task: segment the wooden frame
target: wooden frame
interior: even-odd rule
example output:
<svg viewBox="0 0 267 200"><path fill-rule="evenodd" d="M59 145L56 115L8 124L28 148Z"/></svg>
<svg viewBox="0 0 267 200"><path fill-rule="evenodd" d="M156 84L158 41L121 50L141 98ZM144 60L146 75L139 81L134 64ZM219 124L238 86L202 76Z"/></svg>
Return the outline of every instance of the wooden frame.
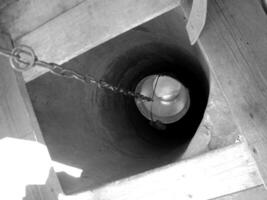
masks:
<svg viewBox="0 0 267 200"><path fill-rule="evenodd" d="M115 0L111 1L107 0L102 1L94 0L87 1L77 0L72 0L67 3L60 0L53 1L53 4L48 4L41 0L24 0L13 4L6 8L0 15L2 19L2 24L11 35L15 41L16 45L23 44L29 45L35 50L36 54L40 59L61 64L118 35L157 16L174 8L179 5L180 0L145 0L141 1L135 0ZM28 82L47 72L46 69L37 67L24 73L23 74L24 80ZM40 18L38 13L36 13L36 9L44 13ZM46 6L50 7L53 13L48 12ZM20 13L23 8L23 14L17 16L18 11ZM25 8L26 2L30 5ZM65 6L65 10L59 9Z"/></svg>
<svg viewBox="0 0 267 200"><path fill-rule="evenodd" d="M245 141L241 141L236 144L198 156L194 158L186 160L157 169L132 177L112 183L93 191L94 197L97 199L114 200L136 200L134 199L146 200L150 199L157 200L166 199L171 200L182 199L186 200L203 199L203 200L210 199L234 193L248 189L262 186L263 182L261 176L259 175L256 163ZM74 199L83 199L83 197L90 196L92 192L84 192L79 194L70 196Z"/></svg>
<svg viewBox="0 0 267 200"><path fill-rule="evenodd" d="M242 143L228 148L211 153L205 156L217 160L217 156L235 153L233 157L239 162L235 163L230 162L225 164L242 164L247 182L243 185L239 183L229 193L237 192L241 190L263 185L255 163L253 157L256 158L263 180L267 182L267 145L266 141L267 119L266 86L267 73L265 69L266 59L265 52L267 48L266 38L267 28L267 20L259 1L243 0L232 1L222 0L215 0L209 2L208 17L206 27L198 42L199 47L225 95L238 125L243 135L247 138L249 146L253 153L252 157L247 146ZM65 4L58 0L51 6L55 8L54 12L43 16L29 25L19 29L18 27L31 21L36 6L29 6L14 22L12 16L16 10L21 10L21 6L25 0L1 7L1 21L6 32L10 33L15 44L26 44L32 46L40 59L61 64L74 57L134 27L179 5L180 1L168 0L158 0L153 3L149 0L144 2L119 0L115 2L91 0L93 1L72 0ZM43 143L42 137L23 82L21 76L15 73L9 68L6 60L1 57L0 61L5 68L1 81L5 88L1 89L2 115L11 124L17 124L17 130L0 124L5 131L10 136L34 139ZM98 190L96 194L109 199L118 199L120 195L126 191L132 192L134 198L135 192L130 188L137 183L133 180L120 183L115 183ZM161 170L142 175L136 181L147 180L148 184L163 173L168 173L168 170L183 168L198 159L204 160L202 156ZM24 80L29 81L43 74L46 70L39 68L35 68L23 74ZM228 194L217 190L217 195L206 195L205 198L214 198ZM185 1L182 5L187 16L191 7ZM6 35L1 35L1 45L11 45L6 43ZM55 199L56 197L45 189L44 194ZM58 183L56 179L54 187L60 191ZM151 194L143 190L144 198ZM261 192L262 197L267 196L267 192ZM190 199L196 195L185 194ZM10 111L4 111L5 107L11 107ZM22 135L16 135L22 127ZM154 199L163 193L155 193ZM34 0L35 5L39 5L40 1ZM66 9L59 9L60 5L64 5ZM34 199L42 198L39 194ZM154 188L166 186L161 184ZM222 178L230 178L228 174ZM172 177L165 181L173 181ZM123 199L131 199L125 195ZM110 15L104 12L110 10ZM24 119L25 115L30 117ZM133 12L138 9L138 13Z"/></svg>
<svg viewBox="0 0 267 200"><path fill-rule="evenodd" d="M151 199L158 200L165 199L172 200L181 199L186 200L213 199L217 197L222 196L255 187L263 184L262 180L257 171L257 166L247 145L243 142L231 146L213 151L209 153L187 160L182 161L178 163L155 170L146 174L142 174L137 176L108 185L93 192L99 199L112 200L133 200L137 199L144 200Z"/></svg>

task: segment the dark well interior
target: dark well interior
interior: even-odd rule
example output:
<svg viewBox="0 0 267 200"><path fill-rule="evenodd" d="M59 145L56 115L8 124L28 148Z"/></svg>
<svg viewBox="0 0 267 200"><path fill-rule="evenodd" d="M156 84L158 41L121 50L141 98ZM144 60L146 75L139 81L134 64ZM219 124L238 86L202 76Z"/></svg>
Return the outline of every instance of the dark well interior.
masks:
<svg viewBox="0 0 267 200"><path fill-rule="evenodd" d="M85 85L75 80L55 76L51 74L47 74L27 84L28 90L47 145L53 160L82 169L83 173L80 178L74 178L65 173L57 173L64 192L68 194L97 188L104 184L134 175L177 161L183 153L196 132L204 114L209 94L208 71L198 62L197 55L190 46L184 29L183 18L178 10L174 10L107 42L71 60L62 66L84 74L89 74L123 88L134 90L138 82L147 75L156 74L168 74L180 80L190 91L191 105L187 114L178 122L168 125L165 131L159 130L154 127L141 115L136 106L133 98L122 96L103 89L99 89L94 85Z"/></svg>

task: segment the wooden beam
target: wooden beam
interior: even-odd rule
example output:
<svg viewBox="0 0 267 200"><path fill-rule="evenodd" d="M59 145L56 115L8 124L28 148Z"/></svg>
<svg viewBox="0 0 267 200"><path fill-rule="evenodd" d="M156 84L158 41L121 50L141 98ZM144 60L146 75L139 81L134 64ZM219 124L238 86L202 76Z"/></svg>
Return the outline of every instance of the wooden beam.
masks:
<svg viewBox="0 0 267 200"><path fill-rule="evenodd" d="M267 178L267 99L267 72L266 67L267 59L266 55L267 47L266 39L267 29L267 19L265 14L259 1L243 0L230 1L224 0L209 1L208 16L206 26L198 42L199 47L208 63L212 72L218 81L230 106L236 121L241 131L245 136L253 151L266 184ZM186 16L189 14L190 6L186 3L182 5L185 9Z"/></svg>
<svg viewBox="0 0 267 200"><path fill-rule="evenodd" d="M267 191L263 185L262 185L250 189L241 191L233 194L228 195L214 199L212 200L262 200L266 199L267 195Z"/></svg>
<svg viewBox="0 0 267 200"><path fill-rule="evenodd" d="M44 141L36 118L27 92L21 74L16 73L11 67L7 58L0 56L1 73L0 74L0 131L0 139L8 137L31 140L44 144ZM57 198L57 192L61 192L61 188L54 172L52 169L46 185L40 186L32 186L29 190L35 193L35 197L30 194L24 199L31 200L47 199L56 200ZM4 48L10 49L11 47L10 38L4 34L0 34L0 46ZM17 166L18 168L21 166Z"/></svg>
<svg viewBox="0 0 267 200"><path fill-rule="evenodd" d="M13 40L17 39L30 32L49 21L79 4L85 0L82 0L39 0L0 0L0 8L5 8L0 11L0 22L2 29L3 29L10 34Z"/></svg>
<svg viewBox="0 0 267 200"><path fill-rule="evenodd" d="M233 193L255 187L263 184L262 180L258 173L258 169L247 144L242 142L237 144L224 148L210 152L201 156L186 160L143 174L110 184L94 191L95 196L100 199L111 200L149 200L147 199L160 200L164 199L173 200L181 199L187 200L206 200Z"/></svg>
<svg viewBox="0 0 267 200"><path fill-rule="evenodd" d="M130 29L166 12L174 8L179 5L180 0L115 0L111 1L107 0L89 0L85 1L79 0L72 0L71 3L62 3L64 0L57 0L50 5L46 1L42 1L39 6L38 0L26 2L33 2L33 5L26 6L26 9L16 8L16 5L21 8L24 1L12 4L15 8L8 10L0 16L8 32L11 32L16 45L23 44L29 45L35 50L37 55L40 59L61 64L118 35ZM22 74L27 82L47 72L47 70L42 68L35 68ZM64 12L59 8L61 4L68 4L68 8L76 4L76 6ZM17 15L15 19L12 19L12 15L17 9L23 11L13 15ZM36 14L38 17L35 19ZM50 21L45 20L50 19Z"/></svg>

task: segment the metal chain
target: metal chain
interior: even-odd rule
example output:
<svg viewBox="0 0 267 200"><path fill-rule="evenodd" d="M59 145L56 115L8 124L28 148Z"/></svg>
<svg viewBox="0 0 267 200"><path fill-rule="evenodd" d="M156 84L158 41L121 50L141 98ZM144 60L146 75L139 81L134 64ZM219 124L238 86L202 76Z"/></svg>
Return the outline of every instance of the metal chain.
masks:
<svg viewBox="0 0 267 200"><path fill-rule="evenodd" d="M99 88L103 88L112 91L112 92L121 94L125 96L128 96L146 101L153 101L153 99L149 97L142 95L143 94L133 92L129 90L126 90L117 86L114 86L102 80L98 80L92 76L87 74L88 75L83 75L72 70L64 68L57 64L53 63L48 63L44 61L39 60L35 54L32 48L24 45L16 47L11 51L1 48L0 49L0 54L9 58L12 68L18 71L23 72L37 66L45 68L49 70L53 74L61 77L78 80L86 84L95 84Z"/></svg>

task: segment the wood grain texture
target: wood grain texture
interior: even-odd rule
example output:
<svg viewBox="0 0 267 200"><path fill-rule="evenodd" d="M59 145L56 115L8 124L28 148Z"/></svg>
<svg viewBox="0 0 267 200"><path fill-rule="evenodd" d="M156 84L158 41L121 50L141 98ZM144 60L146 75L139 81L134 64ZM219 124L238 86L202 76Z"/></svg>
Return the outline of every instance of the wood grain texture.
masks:
<svg viewBox="0 0 267 200"><path fill-rule="evenodd" d="M214 74L219 83L230 106L236 121L240 129L247 139L251 147L258 162L260 170L266 183L267 180L267 111L267 72L266 68L267 58L266 54L267 44L266 40L267 28L267 19L259 1L243 0L230 1L224 0L215 0L209 2L208 18L205 29L199 40L198 44ZM188 5L184 4L185 12L189 13Z"/></svg>
<svg viewBox="0 0 267 200"><path fill-rule="evenodd" d="M40 59L61 64L118 35L163 13L166 12L179 5L179 0L145 0L141 1L137 0L115 0L111 1L107 0L100 1L96 0L87 0L72 9L64 13L15 41L17 45L24 44L31 46L35 50L37 55ZM44 68L35 68L28 71L23 74L24 78L27 82L47 72ZM20 24L17 25L19 28Z"/></svg>
<svg viewBox="0 0 267 200"><path fill-rule="evenodd" d="M267 196L267 191L264 186L257 186L257 187L246 190L232 194L221 197L219 197L212 200L265 200Z"/></svg>
<svg viewBox="0 0 267 200"><path fill-rule="evenodd" d="M2 56L0 58L1 71L0 76L0 120L0 139L6 137L10 137L22 139L28 139L45 144L36 118L32 108L30 100L27 93L23 79L21 74L15 73L10 66L8 59ZM29 193L25 199L31 199L38 200L47 199L56 200L56 193L51 191L61 192L61 187L60 189L59 183L52 170L47 181L49 184L41 186L31 186L31 191L39 194L34 197ZM10 48L11 46L10 42L10 38L2 34L1 33L0 42L1 47Z"/></svg>
<svg viewBox="0 0 267 200"><path fill-rule="evenodd" d="M2 4L3 8L0 12L0 23L3 29L10 34L13 40L14 40L32 31L50 20L72 8L76 6L84 0L24 0L3 0L3 4L0 0L0 9Z"/></svg>
<svg viewBox="0 0 267 200"><path fill-rule="evenodd" d="M121 181L116 182L94 191L96 197L101 200L137 200L135 199L143 200L152 199L157 200L166 199L170 200L174 199L193 200L205 200L214 198L243 190L263 184L261 177L259 176L257 167L255 162L246 143L239 143L228 147L220 149L189 160L185 160L162 168Z"/></svg>
<svg viewBox="0 0 267 200"><path fill-rule="evenodd" d="M0 96L1 99L0 104L0 114L1 118L0 123L0 138L8 137L6 136L17 138L24 138L30 135L35 135L41 143L43 142L38 124L31 107L29 101L25 87L23 85L24 83L22 79L21 75L16 73L11 69L9 61L7 58L1 56L1 66L0 81L1 79ZM5 48L11 48L10 38L1 34L1 46Z"/></svg>

